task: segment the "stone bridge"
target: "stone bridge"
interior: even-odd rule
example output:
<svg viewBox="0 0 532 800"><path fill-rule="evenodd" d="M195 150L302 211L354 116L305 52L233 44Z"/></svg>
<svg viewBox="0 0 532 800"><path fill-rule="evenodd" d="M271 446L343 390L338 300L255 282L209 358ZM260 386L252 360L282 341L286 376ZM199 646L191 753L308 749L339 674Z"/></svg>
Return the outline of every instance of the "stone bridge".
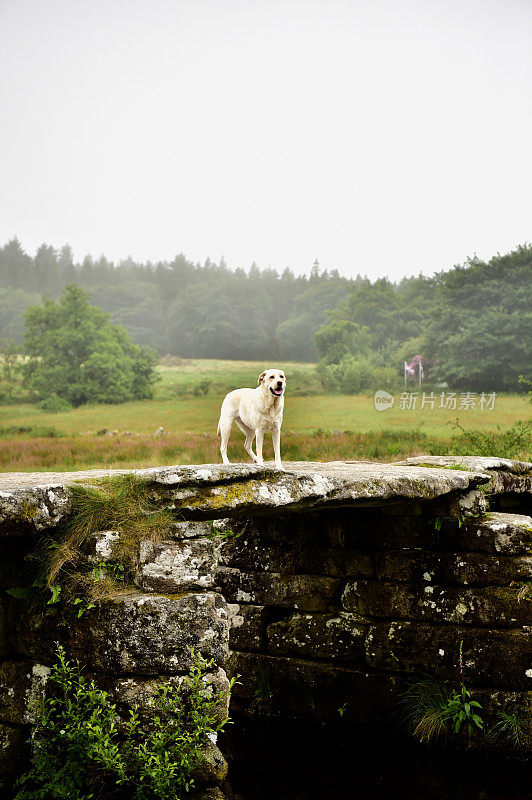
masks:
<svg viewBox="0 0 532 800"><path fill-rule="evenodd" d="M103 599L79 618L67 608L59 619L38 601L14 595L34 582L31 554L71 512L71 484L88 483L122 471L0 475L0 772L6 776L22 768L31 716L27 703L41 690L53 658L54 642L61 640L123 707L134 702L146 703L155 683L184 673L190 665L190 644L217 663L211 678L216 687L227 686L227 673L241 675L231 697L231 709L236 717L317 720L343 719L354 726L388 727L409 679L428 674L459 688L459 647L463 641L463 680L481 703L488 726L501 710L523 720L522 752L532 749L530 722L532 703L532 521L531 517L532 464L496 458L428 457L392 464L362 462L290 463L284 473L251 465L178 466L136 471L149 485L153 497L174 515L175 523L161 541L139 541L133 584ZM198 783L206 786L204 798L219 798L226 771L225 758L213 744ZM90 563L113 561L116 532L94 532L85 555ZM477 736L476 747L509 750L508 743Z"/></svg>

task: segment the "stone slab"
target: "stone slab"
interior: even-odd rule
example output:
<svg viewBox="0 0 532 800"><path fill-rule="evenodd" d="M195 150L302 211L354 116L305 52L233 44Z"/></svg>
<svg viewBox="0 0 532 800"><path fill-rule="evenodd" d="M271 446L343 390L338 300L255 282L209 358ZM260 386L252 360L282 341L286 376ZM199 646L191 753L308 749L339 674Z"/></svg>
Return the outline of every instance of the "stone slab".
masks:
<svg viewBox="0 0 532 800"><path fill-rule="evenodd" d="M350 668L315 661L258 654L233 652L231 659L231 671L242 676L233 689L232 706L242 712L251 715L269 715L298 718L345 720L374 724L380 722L389 723L390 712L396 712L402 679L354 667Z"/></svg>
<svg viewBox="0 0 532 800"><path fill-rule="evenodd" d="M49 665L54 659L55 641L63 643L69 655L96 672L118 676L126 674L143 675L171 675L188 671L192 663L191 647L208 659L212 658L222 667L228 657L229 622L226 602L220 594L214 592L194 593L179 595L153 595L131 592L98 602L94 608L87 611L78 619L72 609L68 608L43 613L42 606L29 607L20 605L21 601L13 601L10 611L12 648L19 654Z"/></svg>
<svg viewBox="0 0 532 800"><path fill-rule="evenodd" d="M268 651L271 655L283 656L294 656L299 658L358 661L365 662L365 639L368 626L358 615L344 612L336 614L320 614L292 615L286 619L272 623L267 627Z"/></svg>
<svg viewBox="0 0 532 800"><path fill-rule="evenodd" d="M140 543L139 567L136 584L145 591L153 591L159 593L176 593L200 589L211 589L215 584L215 574L219 556L219 545L213 538L187 538L182 540L150 542L144 541Z"/></svg>
<svg viewBox="0 0 532 800"><path fill-rule="evenodd" d="M230 622L231 623L229 645L231 650L248 651L258 651L266 649L266 629L271 617L271 610L264 606L257 605L229 604Z"/></svg>
<svg viewBox="0 0 532 800"><path fill-rule="evenodd" d="M0 722L0 776L7 778L13 776L18 776L19 772L24 762L27 762L27 749L26 744L27 736L27 732L22 728Z"/></svg>
<svg viewBox="0 0 532 800"><path fill-rule="evenodd" d="M376 577L380 580L429 585L433 584L490 585L505 585L515 581L532 580L532 556L513 556L478 553L474 552L438 552L411 549L407 550L385 550L376 554Z"/></svg>
<svg viewBox="0 0 532 800"><path fill-rule="evenodd" d="M376 463L338 461L334 462L285 462L285 471L279 471L268 465L263 468L251 464L178 466L133 470L95 470L59 473L4 473L0 475L0 521L25 522L36 529L53 526L63 519L69 508L67 485L75 481L88 483L103 477L131 472L151 483L180 515L208 519L241 513L275 508L282 510L300 510L326 506L377 503L388 501L433 499L451 492L466 491L487 482L489 478L479 473L414 466L402 466Z"/></svg>
<svg viewBox="0 0 532 800"><path fill-rule="evenodd" d="M532 463L497 457L471 456L420 456L408 458L400 462L396 462L396 466L411 465L421 465L431 469L441 467L451 469L461 468L477 474L484 474L489 476L489 482L485 488L489 494L512 493L532 493Z"/></svg>
<svg viewBox="0 0 532 800"><path fill-rule="evenodd" d="M217 572L217 583L226 599L232 603L245 603L306 611L325 611L339 603L340 591L343 584L339 579L315 575L295 575L275 573L245 573L232 568L220 567Z"/></svg>
<svg viewBox="0 0 532 800"><path fill-rule="evenodd" d="M47 473L42 473L39 478L39 473L33 475L34 483L28 482L25 478L23 473L14 473L11 480L5 478L5 474L0 474L0 535L10 535L23 534L29 531L38 531L55 526L65 519L71 508L71 502L66 483L48 482ZM3 486L12 486L3 490Z"/></svg>
<svg viewBox="0 0 532 800"><path fill-rule="evenodd" d="M468 686L482 686L507 690L530 690L532 686L532 630L498 630L486 628L470 628L453 625L439 626L406 621L382 622L370 628L366 641L367 661L369 666L397 672L428 674L459 682L460 677L458 660L460 641L463 641L463 679Z"/></svg>
<svg viewBox="0 0 532 800"><path fill-rule="evenodd" d="M184 699L190 692L184 675L166 677L148 678L129 677L120 679L107 679L103 684L104 688L111 694L112 701L116 703L121 711L137 705L140 714L148 716L153 714L153 700L160 685L179 686ZM220 668L206 674L203 679L204 691L210 697L221 694L225 695L218 703L215 710L216 723L220 724L227 719L229 711L229 680L224 669Z"/></svg>
<svg viewBox="0 0 532 800"><path fill-rule="evenodd" d="M449 623L495 627L515 627L532 625L532 602L519 597L520 585L504 587L491 586L483 587L465 587L410 584L398 584L375 581L357 581L348 584L342 597L343 606L348 611L376 618L430 621L436 624Z"/></svg>
<svg viewBox="0 0 532 800"><path fill-rule="evenodd" d="M317 574L333 577L371 577L374 571L371 553L351 548L342 548L326 547L316 544L317 537L310 535L297 526L297 531L287 529L284 536L276 539L263 538L261 527L251 531L249 524L241 535L224 541L221 550L220 564L246 571L269 572L292 574Z"/></svg>

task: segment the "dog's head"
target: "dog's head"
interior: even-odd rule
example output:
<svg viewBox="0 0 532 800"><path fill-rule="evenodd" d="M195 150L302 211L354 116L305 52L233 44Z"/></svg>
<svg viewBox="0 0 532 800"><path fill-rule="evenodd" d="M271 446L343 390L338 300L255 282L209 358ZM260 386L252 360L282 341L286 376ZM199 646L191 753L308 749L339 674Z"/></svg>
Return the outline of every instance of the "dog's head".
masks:
<svg viewBox="0 0 532 800"><path fill-rule="evenodd" d="M283 370L272 368L263 371L259 377L256 385L262 385L266 391L268 391L275 397L279 397L283 395L286 387L286 378Z"/></svg>

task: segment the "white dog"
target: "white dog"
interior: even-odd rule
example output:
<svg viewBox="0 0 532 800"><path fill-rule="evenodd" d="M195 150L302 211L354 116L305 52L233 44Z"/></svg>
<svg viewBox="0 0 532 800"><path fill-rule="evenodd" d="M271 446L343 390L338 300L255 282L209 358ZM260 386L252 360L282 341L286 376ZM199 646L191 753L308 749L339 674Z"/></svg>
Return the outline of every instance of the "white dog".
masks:
<svg viewBox="0 0 532 800"><path fill-rule="evenodd" d="M220 449L224 465L230 463L227 457L227 446L234 420L246 436L245 449L257 465L264 466L262 451L265 431L271 430L276 468L282 470L280 451L280 432L283 414L286 379L283 371L278 369L267 369L262 372L257 381L258 387L254 389L248 388L237 389L227 394L222 404L217 434L221 439ZM252 449L252 442L256 437L256 455Z"/></svg>

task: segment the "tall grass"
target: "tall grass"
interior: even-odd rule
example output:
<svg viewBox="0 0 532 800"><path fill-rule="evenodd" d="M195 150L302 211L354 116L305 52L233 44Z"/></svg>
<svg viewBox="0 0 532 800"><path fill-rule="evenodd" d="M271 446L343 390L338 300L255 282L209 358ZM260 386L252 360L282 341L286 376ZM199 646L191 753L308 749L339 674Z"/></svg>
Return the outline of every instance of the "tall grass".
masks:
<svg viewBox="0 0 532 800"><path fill-rule="evenodd" d="M69 578L83 584L83 575L76 574L84 544L94 532L112 530L120 533L113 547L113 559L122 565L125 577L130 579L134 575L138 554L139 541L158 540L168 531L173 521L171 513L157 504L151 495L148 484L134 475L121 475L100 481L98 486L71 485L72 511L67 521L52 531L53 538L49 541L44 560L45 582L49 587L56 583L60 575L64 580ZM88 584L92 589L95 582L89 580Z"/></svg>
<svg viewBox="0 0 532 800"><path fill-rule="evenodd" d="M124 468L181 464L216 463L220 461L219 442L215 435L185 433L156 436L128 435L99 436L95 435L48 438L43 437L4 439L0 447L0 472L57 471L96 468ZM366 433L317 431L312 434L287 433L282 439L282 458L288 461L323 461L353 459L385 461L399 460L408 456L426 453L426 435L415 431L374 432ZM234 463L249 461L243 447L243 437L235 430L229 445L229 457ZM274 459L270 437L265 442L264 453L267 460Z"/></svg>
<svg viewBox="0 0 532 800"><path fill-rule="evenodd" d="M184 464L216 463L220 461L219 442L214 433L186 433L154 435L119 434L114 435L38 436L33 438L25 435L15 438L0 438L0 472L57 471L97 468L124 468ZM432 454L477 454L473 447L467 448L467 442L457 451L456 440L451 437L437 439L415 429L387 429L362 433L350 431L332 431L318 430L310 434L287 431L282 437L282 458L287 461L326 461L351 459L387 462L401 460L410 456ZM504 431L500 436L489 435L490 447L484 446L480 454L530 460L530 436L521 437L514 448L506 445L515 439ZM230 442L228 452L230 460L237 463L249 461L243 447L243 436L235 429ZM264 452L266 460L273 460L271 437L266 437Z"/></svg>

